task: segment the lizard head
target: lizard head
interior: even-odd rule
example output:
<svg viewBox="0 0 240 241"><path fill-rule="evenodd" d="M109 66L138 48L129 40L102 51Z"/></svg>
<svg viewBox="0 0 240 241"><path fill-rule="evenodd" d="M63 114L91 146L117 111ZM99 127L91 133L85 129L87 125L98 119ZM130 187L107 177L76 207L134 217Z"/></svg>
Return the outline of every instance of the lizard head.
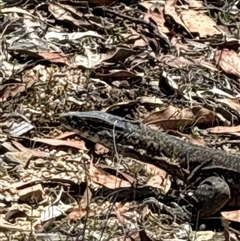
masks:
<svg viewBox="0 0 240 241"><path fill-rule="evenodd" d="M113 141L114 137L116 141L123 134L127 134L127 132L131 133L136 128L139 126L139 122L133 121L129 121L121 117L109 114L104 112L98 111L88 111L86 112L72 112L64 113L60 115L60 120L63 125L68 129L74 131L82 137L96 143L100 143L108 147L112 146Z"/></svg>

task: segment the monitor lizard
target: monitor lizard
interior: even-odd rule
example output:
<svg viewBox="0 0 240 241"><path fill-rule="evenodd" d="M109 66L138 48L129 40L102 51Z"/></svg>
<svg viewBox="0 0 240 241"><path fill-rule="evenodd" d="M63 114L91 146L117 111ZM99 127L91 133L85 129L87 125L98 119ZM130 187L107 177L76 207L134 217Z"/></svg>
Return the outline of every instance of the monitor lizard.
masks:
<svg viewBox="0 0 240 241"><path fill-rule="evenodd" d="M221 150L214 150L208 147L199 146L187 142L181 139L165 133L161 131L154 130L139 121L131 121L124 118L99 111L89 111L85 112L71 112L60 114L60 120L67 129L73 130L82 137L95 143L99 143L113 150L117 150L119 154L152 164L167 171L169 174L182 180L188 185L199 180L198 187L195 192L201 203L201 217L207 217L219 211L222 207L230 209L235 209L240 208L240 156L236 154L231 154Z"/></svg>

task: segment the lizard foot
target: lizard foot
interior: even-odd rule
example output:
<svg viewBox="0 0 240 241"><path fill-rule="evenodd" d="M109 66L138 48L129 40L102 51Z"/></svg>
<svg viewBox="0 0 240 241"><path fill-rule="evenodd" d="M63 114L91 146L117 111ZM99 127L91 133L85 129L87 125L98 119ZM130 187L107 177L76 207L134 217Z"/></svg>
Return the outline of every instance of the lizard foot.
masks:
<svg viewBox="0 0 240 241"><path fill-rule="evenodd" d="M203 218L208 217L214 214L222 208L228 201L231 197L231 194L230 189L228 185L222 178L214 176L210 176L212 177L207 178L201 182L196 190L193 195L193 196L197 201L200 213L200 217Z"/></svg>

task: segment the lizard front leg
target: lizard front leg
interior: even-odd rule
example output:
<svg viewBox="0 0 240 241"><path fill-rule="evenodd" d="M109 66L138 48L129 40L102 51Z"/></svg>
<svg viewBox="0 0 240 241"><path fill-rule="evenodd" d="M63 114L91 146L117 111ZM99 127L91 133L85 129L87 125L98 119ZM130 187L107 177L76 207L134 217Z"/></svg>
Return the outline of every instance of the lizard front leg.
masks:
<svg viewBox="0 0 240 241"><path fill-rule="evenodd" d="M194 192L193 197L197 200L201 218L209 217L217 212L230 200L231 196L231 194L229 186L222 178L216 176L212 176L205 179L200 183L198 187Z"/></svg>

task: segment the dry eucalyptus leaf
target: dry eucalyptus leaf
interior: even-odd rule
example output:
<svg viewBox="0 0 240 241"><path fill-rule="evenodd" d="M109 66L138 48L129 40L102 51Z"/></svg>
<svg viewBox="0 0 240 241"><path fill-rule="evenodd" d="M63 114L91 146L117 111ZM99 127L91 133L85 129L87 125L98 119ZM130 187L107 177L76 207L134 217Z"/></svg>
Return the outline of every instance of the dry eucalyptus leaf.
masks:
<svg viewBox="0 0 240 241"><path fill-rule="evenodd" d="M165 15L169 15L170 17L174 19L175 22L187 30L185 31L189 31L188 30L186 26L182 20L179 16L176 10L176 8L177 0L166 0L165 2L165 6L164 11Z"/></svg>
<svg viewBox="0 0 240 241"><path fill-rule="evenodd" d="M169 107L163 110L154 112L144 119L143 122L144 123L150 126L151 128L156 129L163 128L164 130L175 129L180 129L199 123L212 123L216 120L220 118L216 115L219 113L213 113L213 111L207 109L202 107L193 107L192 109L188 108L181 109L171 106L167 106Z"/></svg>
<svg viewBox="0 0 240 241"><path fill-rule="evenodd" d="M221 212L221 214L223 217L224 218L231 221L238 222L240 223L240 210L233 210L235 211L231 211Z"/></svg>
<svg viewBox="0 0 240 241"><path fill-rule="evenodd" d="M217 34L221 34L221 32L215 27L216 25L216 23L209 17L203 13L199 12L201 11L188 10L186 11L182 11L180 15L180 16L183 21L185 25L191 33L198 33L200 37L207 37L212 36Z"/></svg>
<svg viewBox="0 0 240 241"><path fill-rule="evenodd" d="M85 190L83 195L79 203L79 207L82 209L87 209L89 207L92 197L92 193L90 189L89 188L88 186Z"/></svg>
<svg viewBox="0 0 240 241"><path fill-rule="evenodd" d="M223 103L224 103L230 107L232 109L238 112L240 116L240 107L239 98L232 99L228 98L230 99L224 98L226 99L217 99L216 101Z"/></svg>
<svg viewBox="0 0 240 241"><path fill-rule="evenodd" d="M39 52L38 54L46 60L47 60L53 63L62 63L67 65L71 65L70 61L69 60L65 54L60 52L61 53L54 52L56 53L52 52Z"/></svg>
<svg viewBox="0 0 240 241"><path fill-rule="evenodd" d="M12 142L14 146L18 148L18 150L20 150L22 152L26 152L31 153L32 156L37 157L49 157L49 153L44 152L37 149L31 149L27 148L24 146L19 142L13 140L10 142Z"/></svg>
<svg viewBox="0 0 240 241"><path fill-rule="evenodd" d="M233 50L223 49L224 50L220 50L216 51L215 60L216 64L220 66L225 73L231 74L237 76L239 79L240 75L240 58L238 54Z"/></svg>
<svg viewBox="0 0 240 241"><path fill-rule="evenodd" d="M92 164L89 171L89 174L92 182L94 182L98 184L100 184L109 188L113 189L123 187L131 187L131 184L128 182L115 176L109 174L100 169L95 167Z"/></svg>
<svg viewBox="0 0 240 241"><path fill-rule="evenodd" d="M82 150L87 150L86 146L85 148L85 143L84 141L74 140L59 140L55 139L39 138L33 138L32 141L37 142L38 142L53 146L67 146L76 148Z"/></svg>
<svg viewBox="0 0 240 241"><path fill-rule="evenodd" d="M221 134L225 133L226 134L230 134L238 132L240 135L240 125L236 125L238 126L230 126L232 127L226 126L218 126L206 129L210 132L209 133L217 134Z"/></svg>

